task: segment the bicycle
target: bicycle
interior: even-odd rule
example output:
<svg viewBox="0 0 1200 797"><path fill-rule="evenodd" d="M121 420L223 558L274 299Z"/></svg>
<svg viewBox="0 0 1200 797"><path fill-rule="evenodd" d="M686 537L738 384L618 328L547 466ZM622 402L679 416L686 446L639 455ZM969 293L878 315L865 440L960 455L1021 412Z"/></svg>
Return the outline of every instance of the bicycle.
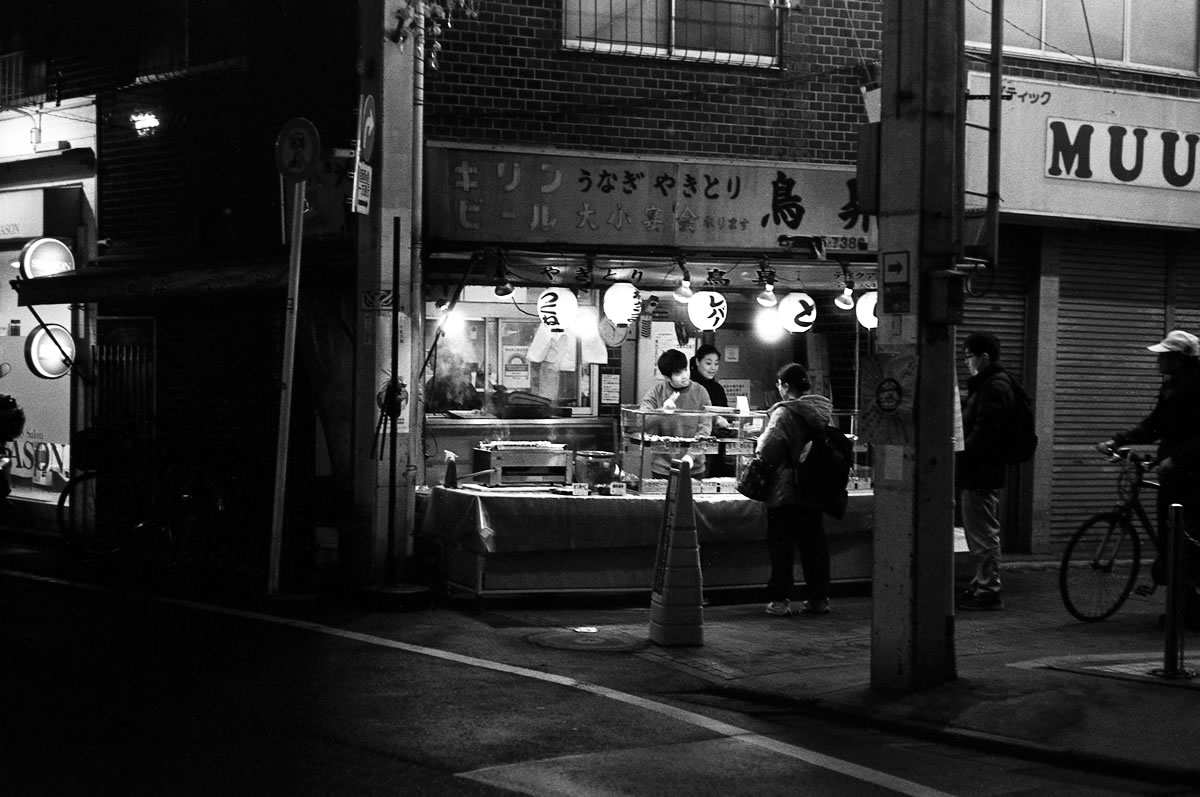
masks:
<svg viewBox="0 0 1200 797"><path fill-rule="evenodd" d="M59 531L69 546L86 554L107 555L134 549L161 563L174 566L186 557L204 551L204 538L217 535L225 513L225 500L214 480L202 470L185 463L168 467L160 477L134 478L131 470L114 463L97 462L95 467L84 470L70 478L60 493L57 504L57 520ZM155 490L146 485L156 481Z"/></svg>
<svg viewBox="0 0 1200 797"><path fill-rule="evenodd" d="M1158 489L1160 483L1149 477L1156 463L1153 459L1124 448L1108 449L1107 460L1121 465L1118 477L1118 495L1122 500L1110 510L1098 513L1084 521L1068 541L1060 566L1059 577L1060 596L1069 613L1083 622L1098 622L1115 614L1134 591L1142 559L1141 531L1158 553L1164 551L1157 529L1141 502L1140 495L1144 488ZM1151 584L1136 586L1137 595L1149 596L1155 591L1158 579L1152 578Z"/></svg>

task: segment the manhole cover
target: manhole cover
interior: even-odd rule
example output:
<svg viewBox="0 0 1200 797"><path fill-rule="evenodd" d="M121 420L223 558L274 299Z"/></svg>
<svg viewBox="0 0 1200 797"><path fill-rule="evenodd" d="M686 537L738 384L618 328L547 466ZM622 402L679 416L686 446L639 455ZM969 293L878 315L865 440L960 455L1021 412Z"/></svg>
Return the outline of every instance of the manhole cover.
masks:
<svg viewBox="0 0 1200 797"><path fill-rule="evenodd" d="M526 638L529 642L544 647L567 650L584 650L606 652L626 652L635 650L643 646L646 640L621 631L599 629L582 631L561 629L537 633Z"/></svg>

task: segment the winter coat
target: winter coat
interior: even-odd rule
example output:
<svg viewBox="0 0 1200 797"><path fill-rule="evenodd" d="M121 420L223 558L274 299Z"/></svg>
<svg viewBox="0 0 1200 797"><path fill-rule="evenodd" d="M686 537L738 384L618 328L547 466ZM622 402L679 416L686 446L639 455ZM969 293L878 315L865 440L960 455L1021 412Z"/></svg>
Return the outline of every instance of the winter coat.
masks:
<svg viewBox="0 0 1200 797"><path fill-rule="evenodd" d="M694 367L691 371L691 378L693 383L699 384L706 389L709 395L711 405L716 406L725 407L729 406L727 396L723 387L716 379L707 379L700 374Z"/></svg>
<svg viewBox="0 0 1200 797"><path fill-rule="evenodd" d="M1163 380L1155 407L1138 426L1112 436L1116 444L1159 442L1157 455L1160 460L1170 457L1180 476L1197 477L1200 473L1200 360L1187 360L1179 373Z"/></svg>
<svg viewBox="0 0 1200 797"><path fill-rule="evenodd" d="M809 394L793 400L782 401L770 407L768 422L756 445L756 453L770 470L769 489L765 505L770 508L788 505L814 509L822 508L822 500L799 494L795 488L794 469L806 452L807 446L816 431L832 423L833 403L825 396Z"/></svg>
<svg viewBox="0 0 1200 797"><path fill-rule="evenodd" d="M967 380L967 392L962 415L964 439L964 449L956 454L956 482L958 489L998 489L1005 486L1008 465L1004 442L1012 427L1016 397L1011 377L999 363L990 363L987 367Z"/></svg>

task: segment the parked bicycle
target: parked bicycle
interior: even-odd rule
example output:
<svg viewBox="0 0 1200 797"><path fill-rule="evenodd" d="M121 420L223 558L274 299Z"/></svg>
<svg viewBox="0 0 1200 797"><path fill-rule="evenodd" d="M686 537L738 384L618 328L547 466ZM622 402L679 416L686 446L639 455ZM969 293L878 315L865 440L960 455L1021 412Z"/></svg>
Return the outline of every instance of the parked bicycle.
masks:
<svg viewBox="0 0 1200 797"><path fill-rule="evenodd" d="M215 482L205 471L186 462L172 463L160 473L134 475L135 471L119 456L106 456L93 452L85 464L89 466L69 479L58 498L57 517L59 531L70 546L85 553L103 555L136 550L159 564L172 565L189 556L202 556L206 539L219 533L225 512L225 500Z"/></svg>
<svg viewBox="0 0 1200 797"><path fill-rule="evenodd" d="M1117 612L1132 592L1149 597L1155 590L1158 579L1152 578L1149 584L1136 585L1142 560L1142 536L1148 539L1155 554L1165 551L1163 543L1140 498L1143 489L1157 489L1160 485L1153 477L1155 460L1126 448L1108 449L1107 458L1120 466L1117 485L1120 502L1110 510L1098 513L1084 521L1074 533L1067 544L1060 567L1059 579L1060 593L1066 609L1076 618L1085 622L1102 621Z"/></svg>

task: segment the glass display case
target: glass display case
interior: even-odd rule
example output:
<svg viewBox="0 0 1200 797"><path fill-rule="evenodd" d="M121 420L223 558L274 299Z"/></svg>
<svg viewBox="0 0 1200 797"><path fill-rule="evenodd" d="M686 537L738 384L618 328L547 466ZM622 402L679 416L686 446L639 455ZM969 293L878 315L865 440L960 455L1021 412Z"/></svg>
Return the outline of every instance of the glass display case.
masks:
<svg viewBox="0 0 1200 797"><path fill-rule="evenodd" d="M710 457L727 457L734 461L734 476L710 480L712 492L735 492L736 475L740 474L746 460L753 457L757 438L765 426L768 413L762 412L739 413L736 409L712 407L703 411L649 410L633 407L622 407L620 418L620 466L628 482L643 493L665 490L666 474L672 459L691 454L697 461L703 456L703 464L695 467L693 477L699 479L705 476ZM728 424L727 429L716 423L718 415Z"/></svg>

